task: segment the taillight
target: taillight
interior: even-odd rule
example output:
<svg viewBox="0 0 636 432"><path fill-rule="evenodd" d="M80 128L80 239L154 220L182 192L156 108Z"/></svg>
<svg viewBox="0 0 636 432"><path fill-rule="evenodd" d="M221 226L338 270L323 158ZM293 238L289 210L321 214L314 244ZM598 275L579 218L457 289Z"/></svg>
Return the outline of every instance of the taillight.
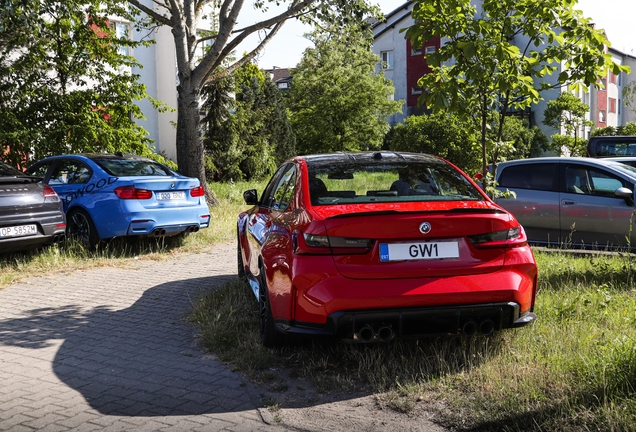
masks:
<svg viewBox="0 0 636 432"><path fill-rule="evenodd" d="M191 189L190 190L190 195L193 197L200 197L205 195L205 191L203 187L202 186L198 186Z"/></svg>
<svg viewBox="0 0 636 432"><path fill-rule="evenodd" d="M332 237L324 235L305 234L297 232L293 234L292 240L294 252L298 254L326 254L343 255L362 254L367 253L373 244L373 240L369 239L363 239L339 237Z"/></svg>
<svg viewBox="0 0 636 432"><path fill-rule="evenodd" d="M142 189L138 189L133 186L122 186L114 189L114 193L121 199L138 199L143 200L152 198L152 191Z"/></svg>
<svg viewBox="0 0 636 432"><path fill-rule="evenodd" d="M495 248L518 247L527 245L527 237L521 225L516 226L516 227L505 230L470 236L467 237L476 248Z"/></svg>
<svg viewBox="0 0 636 432"><path fill-rule="evenodd" d="M45 184L44 187L43 192L43 196L46 202L47 201L51 201L55 202L59 201L59 197L55 191L51 186Z"/></svg>

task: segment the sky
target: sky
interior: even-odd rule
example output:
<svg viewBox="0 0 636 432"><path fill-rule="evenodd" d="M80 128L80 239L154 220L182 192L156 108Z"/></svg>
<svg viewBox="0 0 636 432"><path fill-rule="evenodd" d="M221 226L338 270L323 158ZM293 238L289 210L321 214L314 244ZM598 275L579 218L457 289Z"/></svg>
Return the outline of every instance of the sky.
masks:
<svg viewBox="0 0 636 432"><path fill-rule="evenodd" d="M612 47L622 52L636 56L636 0L579 0L576 8L583 11L584 16L592 18L598 29L604 29ZM268 45L258 59L259 68L269 69L275 66L282 68L295 67L300 60L305 49L310 46L310 42L302 36L312 29L296 21L288 21ZM239 18L239 27L251 24L271 14L264 15L259 11L253 11L246 1L246 9ZM402 0L372 0L386 14L403 4ZM244 50L254 47L257 39L253 36L244 46ZM242 54L240 46L237 55Z"/></svg>

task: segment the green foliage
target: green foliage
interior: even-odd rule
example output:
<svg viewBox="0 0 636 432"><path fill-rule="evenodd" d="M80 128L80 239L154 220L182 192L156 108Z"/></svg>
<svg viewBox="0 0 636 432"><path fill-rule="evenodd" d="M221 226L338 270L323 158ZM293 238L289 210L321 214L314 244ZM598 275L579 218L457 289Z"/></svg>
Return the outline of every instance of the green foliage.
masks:
<svg viewBox="0 0 636 432"><path fill-rule="evenodd" d="M282 96L274 83L264 77L263 73L256 65L248 63L237 71L235 76L213 82L204 87L203 93L205 100L204 107L207 112L203 122L207 125L207 133L204 142L206 150L205 164L206 176L216 180L239 180L265 177L272 173L276 166L295 154L295 136L291 128ZM236 93L235 100L231 94Z"/></svg>
<svg viewBox="0 0 636 432"><path fill-rule="evenodd" d="M2 157L14 164L22 163L28 157L35 159L62 153L95 152L122 152L148 156L152 153L148 146L151 142L145 130L135 124L135 120L144 118L135 102L146 97L146 89L130 71L133 66L139 66L134 58L119 53L120 47L133 48L142 44L124 37L118 38L107 17L116 15L135 22L135 17L128 12L125 4L116 1L72 0L63 2L25 1L10 14L0 14L0 27L6 30L0 44L0 140L10 151ZM2 0L0 10L6 11L14 3ZM18 26L28 27L28 33Z"/></svg>
<svg viewBox="0 0 636 432"><path fill-rule="evenodd" d="M586 114L590 108L578 98L569 92L564 92L556 99L549 101L545 110L543 124L550 126L559 130L565 129L566 139L556 138L560 135L554 135L553 140L552 151L561 154L565 148L568 150L568 154L573 156L580 155L585 155L586 138L578 136L578 131L585 126L593 126L594 122L585 119Z"/></svg>
<svg viewBox="0 0 636 432"><path fill-rule="evenodd" d="M480 125L482 153L482 169L487 168L486 149L488 142L488 114L493 111L502 114L494 141L502 142L503 119L510 110L524 110L541 100L540 91L568 84L577 85L597 85L598 76L608 72L619 73L629 68L615 64L605 50L607 40L601 31L593 28L581 12L573 9L573 0L555 0L547 7L534 0L483 0L479 12L469 0L417 0L414 5L412 15L417 24L408 29L406 34L415 48L435 37L445 38L445 42L437 52L426 56L431 72L421 78L419 83L423 90L421 101L432 109L449 109L465 117L477 119Z"/></svg>
<svg viewBox="0 0 636 432"><path fill-rule="evenodd" d="M622 136L636 136L636 122L629 122L624 125L616 127L610 126L605 127L601 128L597 128L593 129L591 135L594 136L615 136L613 135Z"/></svg>
<svg viewBox="0 0 636 432"><path fill-rule="evenodd" d="M439 113L435 114L418 116L411 116L405 119L404 124L397 124L387 136L384 147L390 150L433 154L448 160L456 165L466 172L472 174L479 170L480 166L479 162L480 158L478 139L474 128L468 127L455 114Z"/></svg>
<svg viewBox="0 0 636 432"><path fill-rule="evenodd" d="M341 151L353 151L380 148L389 126L385 119L389 115L400 111L401 102L389 100L394 91L392 83L381 74L376 74L375 69L380 60L370 49L371 33L364 23L354 25L350 23L345 31L333 29L331 33L317 30L308 37L316 45L306 50L300 63L294 72L290 98L291 121L297 138L298 150L301 154Z"/></svg>
<svg viewBox="0 0 636 432"><path fill-rule="evenodd" d="M588 141L579 139L576 141L574 137L556 134L552 136L552 151L561 156L565 155L574 156L586 156L587 142Z"/></svg>

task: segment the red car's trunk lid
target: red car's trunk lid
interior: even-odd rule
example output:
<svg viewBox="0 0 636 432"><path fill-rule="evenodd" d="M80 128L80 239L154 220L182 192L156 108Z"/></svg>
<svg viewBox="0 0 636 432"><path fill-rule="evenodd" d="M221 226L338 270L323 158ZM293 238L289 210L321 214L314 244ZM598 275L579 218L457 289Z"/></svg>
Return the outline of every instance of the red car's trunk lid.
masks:
<svg viewBox="0 0 636 432"><path fill-rule="evenodd" d="M368 253L340 255L335 247L333 259L338 270L345 277L356 279L393 279L419 277L438 277L485 273L496 271L504 266L504 249L479 249L472 244L468 237L510 229L510 216L495 208L459 208L434 211L392 212L363 213L331 216L325 220L328 237L364 239L373 239L373 245Z"/></svg>

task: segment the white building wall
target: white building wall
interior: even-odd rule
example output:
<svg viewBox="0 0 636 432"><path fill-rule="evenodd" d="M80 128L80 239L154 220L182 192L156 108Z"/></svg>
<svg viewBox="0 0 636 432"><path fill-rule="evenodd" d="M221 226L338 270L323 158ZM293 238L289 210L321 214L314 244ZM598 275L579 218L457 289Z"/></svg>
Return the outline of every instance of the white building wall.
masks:
<svg viewBox="0 0 636 432"><path fill-rule="evenodd" d="M373 52L379 56L384 51L393 51L394 64L392 68L384 69L385 77L392 81L395 89L394 100L399 100L403 101L402 108L402 112L389 116L387 120L392 126L403 122L406 116L407 82L407 56L406 41L403 33L399 31L402 28L410 27L414 22L409 13L407 18L402 19L404 15L412 9L413 4L406 4L395 10L396 13L389 18L386 22L378 24L373 30L375 35L379 35L374 41L373 48ZM380 71L381 65L378 65L377 71Z"/></svg>
<svg viewBox="0 0 636 432"><path fill-rule="evenodd" d="M135 68L132 72L140 75L140 81L144 84L149 95L176 110L177 106L176 75L176 62L174 41L169 28L161 26L149 35L148 31L134 32L135 41L144 38L154 39L156 43L149 46L136 48L133 54L143 68ZM159 113L147 99L138 103L146 119L137 123L147 130L150 138L154 140L155 152L163 154L171 160L176 161L176 130L177 112ZM143 3L149 7L153 7L153 1L147 0Z"/></svg>

